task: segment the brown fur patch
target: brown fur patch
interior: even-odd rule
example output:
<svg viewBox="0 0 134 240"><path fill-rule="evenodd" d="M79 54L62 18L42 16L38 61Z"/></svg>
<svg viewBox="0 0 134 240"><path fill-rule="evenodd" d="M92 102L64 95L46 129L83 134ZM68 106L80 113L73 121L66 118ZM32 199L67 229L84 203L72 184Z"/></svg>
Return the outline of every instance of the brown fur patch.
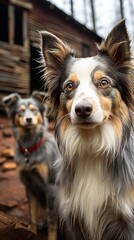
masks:
<svg viewBox="0 0 134 240"><path fill-rule="evenodd" d="M65 119L61 126L60 130L61 140L63 138L66 130L69 124L67 120Z"/></svg>
<svg viewBox="0 0 134 240"><path fill-rule="evenodd" d="M43 118L40 112L38 112L37 116L34 117L37 117L37 122L38 124L42 124L43 122Z"/></svg>
<svg viewBox="0 0 134 240"><path fill-rule="evenodd" d="M64 109L60 109L58 115L57 120L57 124L59 120L60 121L62 119L63 119L62 122L62 124L60 124L60 130L61 140L63 138L65 133L66 129L70 123L70 118L67 116L66 118L63 110Z"/></svg>
<svg viewBox="0 0 134 240"><path fill-rule="evenodd" d="M118 90L116 90L115 97L115 101L116 99L113 110L114 115L116 115L116 116L121 118L124 123L126 123L128 119L128 111L127 107L122 99L120 94Z"/></svg>
<svg viewBox="0 0 134 240"><path fill-rule="evenodd" d="M31 195L29 200L30 208L31 222L30 228L36 233L37 231L37 222L38 208L38 200L32 195Z"/></svg>
<svg viewBox="0 0 134 240"><path fill-rule="evenodd" d="M47 51L43 53L46 55L47 64L54 69L49 69L49 71L46 67L46 71L45 73L48 78L49 78L49 76L53 75L54 72L53 72L55 68L55 66L59 68L60 66L61 68L61 64L63 64L65 57L69 54L70 54L71 49L70 48L70 47L65 44L62 43L62 41L58 42L58 40L56 43L56 39L58 38L55 38L53 42L53 45L50 51Z"/></svg>
<svg viewBox="0 0 134 240"><path fill-rule="evenodd" d="M117 135L121 137L122 131L122 122L125 123L127 123L128 117L128 111L126 106L122 99L120 94L118 90L116 90L115 96L115 100L116 100L113 109L112 107L112 112L113 114L111 118L111 121L116 131Z"/></svg>
<svg viewBox="0 0 134 240"><path fill-rule="evenodd" d="M134 183L133 186L130 192L130 199L131 197L133 204L134 202Z"/></svg>
<svg viewBox="0 0 134 240"><path fill-rule="evenodd" d="M111 112L112 102L109 98L102 96L104 95L99 95L99 96L101 107L103 111L103 113L106 119L108 119L110 115Z"/></svg>
<svg viewBox="0 0 134 240"><path fill-rule="evenodd" d="M72 107L73 100L71 99L72 100L68 100L66 106L68 113L71 111L71 107Z"/></svg>
<svg viewBox="0 0 134 240"><path fill-rule="evenodd" d="M33 165L32 164L31 169L36 169L39 174L43 179L47 180L48 178L48 176L49 170L47 165L43 163L38 163ZM26 165L24 164L18 164L17 169L18 173L19 173L25 169Z"/></svg>
<svg viewBox="0 0 134 240"><path fill-rule="evenodd" d="M60 43L58 41L55 45L55 48L53 52L53 50L51 51L54 56L55 57L59 60L60 60L61 63L63 63L65 58L70 52L70 48L67 44L63 44L62 40ZM55 51L55 49L59 49L59 51Z"/></svg>
<svg viewBox="0 0 134 240"><path fill-rule="evenodd" d="M43 163L41 163L37 164L39 163L35 164L30 168L32 169L36 169L41 177L46 180L48 180L48 171L49 173L48 166L47 165Z"/></svg>
<svg viewBox="0 0 134 240"><path fill-rule="evenodd" d="M17 127L19 124L19 117L20 116L16 115L14 121L14 122Z"/></svg>
<svg viewBox="0 0 134 240"><path fill-rule="evenodd" d="M14 122L16 126L24 126L25 122L23 117L21 115L21 117L17 115L16 114Z"/></svg>
<svg viewBox="0 0 134 240"><path fill-rule="evenodd" d="M20 172L24 170L25 168L25 164L20 164L20 162L17 166L17 171L20 175Z"/></svg>
<svg viewBox="0 0 134 240"><path fill-rule="evenodd" d="M129 115L128 113L128 109L124 102L121 100L120 102L120 106L119 110L121 115L121 117L124 123L127 123Z"/></svg>
<svg viewBox="0 0 134 240"><path fill-rule="evenodd" d="M125 70L126 74L131 72L132 67L132 63L130 61L131 57L130 46L130 41L128 36L126 27L125 22L125 20L123 20L123 21L116 25L113 29L109 34L105 40L101 42L100 46L98 46L99 52L104 54L108 55L117 67L120 67ZM120 39L119 37L120 35Z"/></svg>

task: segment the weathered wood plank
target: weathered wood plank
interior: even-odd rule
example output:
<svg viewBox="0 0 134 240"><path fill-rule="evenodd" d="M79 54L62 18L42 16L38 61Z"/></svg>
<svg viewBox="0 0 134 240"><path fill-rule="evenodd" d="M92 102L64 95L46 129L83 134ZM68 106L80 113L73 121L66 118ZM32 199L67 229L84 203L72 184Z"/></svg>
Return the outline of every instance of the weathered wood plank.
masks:
<svg viewBox="0 0 134 240"><path fill-rule="evenodd" d="M13 239L16 240L20 239L21 240L31 240L35 239L36 236L34 232L33 232L23 223L17 219L6 214L2 212L0 212L0 226L1 232L0 239L9 240ZM10 235L9 233L10 231Z"/></svg>
<svg viewBox="0 0 134 240"><path fill-rule="evenodd" d="M28 10L31 10L33 6L32 4L28 2L28 3L23 1L13 0L9 0L9 2L16 5L24 8Z"/></svg>

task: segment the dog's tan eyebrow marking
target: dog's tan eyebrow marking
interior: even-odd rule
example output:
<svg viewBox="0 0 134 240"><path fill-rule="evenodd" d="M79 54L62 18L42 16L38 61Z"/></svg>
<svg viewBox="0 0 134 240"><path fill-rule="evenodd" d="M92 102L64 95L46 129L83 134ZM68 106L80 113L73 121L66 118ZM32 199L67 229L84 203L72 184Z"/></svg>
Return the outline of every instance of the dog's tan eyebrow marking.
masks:
<svg viewBox="0 0 134 240"><path fill-rule="evenodd" d="M25 105L21 105L20 108L20 110L25 111L26 110L26 106Z"/></svg>
<svg viewBox="0 0 134 240"><path fill-rule="evenodd" d="M97 70L94 74L93 76L94 80L98 81L99 80L103 77L105 76L104 72L100 70Z"/></svg>
<svg viewBox="0 0 134 240"><path fill-rule="evenodd" d="M29 109L32 110L36 108L37 107L32 104L29 104Z"/></svg>
<svg viewBox="0 0 134 240"><path fill-rule="evenodd" d="M74 73L73 73L69 76L69 80L70 80L76 84L78 83L78 78L76 74Z"/></svg>

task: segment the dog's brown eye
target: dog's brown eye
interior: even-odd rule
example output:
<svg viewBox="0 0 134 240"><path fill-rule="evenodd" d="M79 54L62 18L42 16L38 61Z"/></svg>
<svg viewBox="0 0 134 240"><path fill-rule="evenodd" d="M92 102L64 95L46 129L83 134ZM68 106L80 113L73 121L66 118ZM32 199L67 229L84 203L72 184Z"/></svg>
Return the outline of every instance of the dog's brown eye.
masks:
<svg viewBox="0 0 134 240"><path fill-rule="evenodd" d="M33 112L36 112L38 110L35 108L31 108L32 113Z"/></svg>
<svg viewBox="0 0 134 240"><path fill-rule="evenodd" d="M18 114L24 113L25 111L25 109L20 109L16 112L18 112Z"/></svg>
<svg viewBox="0 0 134 240"><path fill-rule="evenodd" d="M70 82L70 83L67 84L65 88L67 92L68 91L69 92L73 90L74 86L74 84Z"/></svg>
<svg viewBox="0 0 134 240"><path fill-rule="evenodd" d="M109 81L106 79L102 79L99 85L99 87L103 88L104 89L108 88L110 85Z"/></svg>

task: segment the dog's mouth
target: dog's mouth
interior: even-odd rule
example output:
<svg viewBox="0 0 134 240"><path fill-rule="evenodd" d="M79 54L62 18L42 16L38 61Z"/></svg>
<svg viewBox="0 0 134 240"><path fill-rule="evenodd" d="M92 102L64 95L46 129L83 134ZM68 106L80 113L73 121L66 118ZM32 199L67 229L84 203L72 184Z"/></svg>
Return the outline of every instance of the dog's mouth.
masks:
<svg viewBox="0 0 134 240"><path fill-rule="evenodd" d="M28 129L35 128L36 125L32 123L27 123L27 125L26 123L24 127Z"/></svg>
<svg viewBox="0 0 134 240"><path fill-rule="evenodd" d="M93 122L78 122L74 124L81 128L86 129L94 128L103 123Z"/></svg>
<svg viewBox="0 0 134 240"><path fill-rule="evenodd" d="M91 119L78 119L78 118L73 121L72 120L72 124L76 125L81 128L86 129L94 128L98 126L103 124L106 119L105 117L100 121L94 121Z"/></svg>

